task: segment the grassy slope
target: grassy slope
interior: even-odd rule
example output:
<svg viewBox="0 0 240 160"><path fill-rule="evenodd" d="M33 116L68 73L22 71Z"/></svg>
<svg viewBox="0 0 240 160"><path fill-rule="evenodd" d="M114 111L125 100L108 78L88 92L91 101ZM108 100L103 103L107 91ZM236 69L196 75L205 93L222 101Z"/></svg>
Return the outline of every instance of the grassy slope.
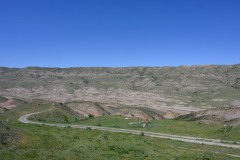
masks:
<svg viewBox="0 0 240 160"><path fill-rule="evenodd" d="M53 123L70 123L86 125L100 126L104 126L116 128L124 128L140 130L146 131L166 133L173 134L189 136L194 136L206 138L214 138L224 140L236 141L240 141L240 137L238 136L240 132L240 127L225 127L221 125L200 124L192 121L174 120L156 120L149 122L149 127L143 128L142 123L133 124L129 125L129 123L134 122L142 122L138 119L126 119L120 116L103 116L89 119L85 120L82 120L61 109L62 108L57 108L52 111L46 112L30 117L31 120L35 120L44 122Z"/></svg>
<svg viewBox="0 0 240 160"><path fill-rule="evenodd" d="M102 117L98 117L93 119L89 119L84 121L77 122L77 123L87 125L98 125L110 127L124 128L140 130L146 131L157 132L173 134L189 136L196 136L206 138L213 138L225 140L236 141L240 141L240 136L239 138L240 131L240 127L234 127L228 128L221 125L220 125L198 124L198 123L190 121L174 120L157 120L150 122L150 123L149 127L145 128L142 127L142 124L136 124L130 125L127 123L132 122L138 122L141 120L131 119L126 120L125 118L118 116L104 116Z"/></svg>
<svg viewBox="0 0 240 160"><path fill-rule="evenodd" d="M47 111L49 112L45 112L35 115L32 116L28 119L35 121L47 122L56 123L73 123L81 121L84 117L80 115L77 115L74 111L67 107L60 105L54 104L58 107L54 107L54 109Z"/></svg>
<svg viewBox="0 0 240 160"><path fill-rule="evenodd" d="M12 149L9 148L0 150L1 158L6 159L100 159L171 159L203 159L203 157L208 157L212 159L225 159L228 157L223 154L215 154L208 152L212 150L217 151L238 153L237 151L226 149L185 143L161 139L156 139L145 137L135 136L128 134L111 133L95 131L91 131L67 128L54 128L46 126L21 125L23 137L22 141ZM204 151L199 151L194 149L203 149Z"/></svg>
<svg viewBox="0 0 240 160"><path fill-rule="evenodd" d="M17 121L17 119L20 115L51 108L55 105L49 104L42 105L26 104L0 115L0 120L3 121L13 128L18 128L22 139L14 146L0 146L0 159L192 159L202 159L206 158L215 159L229 159L229 156L222 154L215 154L210 151L217 151L222 153L226 152L235 154L239 153L239 150L233 149L228 149L220 147L184 143L182 142L168 140L128 134L115 133L111 133L99 131L75 129L71 128L61 128L28 124L23 124ZM199 151L200 148L204 151ZM90 121L96 120L94 118ZM9 122L6 122L7 118ZM117 124L121 126L121 123ZM235 159L232 156L231 159Z"/></svg>

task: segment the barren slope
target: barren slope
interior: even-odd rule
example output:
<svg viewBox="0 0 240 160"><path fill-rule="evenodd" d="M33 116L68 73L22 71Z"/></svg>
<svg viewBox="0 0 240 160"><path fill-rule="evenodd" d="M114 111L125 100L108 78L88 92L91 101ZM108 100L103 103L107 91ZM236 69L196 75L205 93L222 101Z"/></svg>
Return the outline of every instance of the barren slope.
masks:
<svg viewBox="0 0 240 160"><path fill-rule="evenodd" d="M239 84L240 74L240 65L218 66L210 66L191 66L169 67L141 67L119 68L46 68L30 67L21 69L0 67L0 95L17 97L29 101L32 99L40 99L63 103L77 101L87 101L96 103L131 106L133 108L130 114L134 112L136 117L147 117L146 112L141 110L136 107L154 110L160 114L164 113L166 117L174 117L178 115L183 115L208 109L215 108L226 108L239 106L240 96ZM96 115L109 114L99 108L92 109L89 105L86 115L91 111Z"/></svg>

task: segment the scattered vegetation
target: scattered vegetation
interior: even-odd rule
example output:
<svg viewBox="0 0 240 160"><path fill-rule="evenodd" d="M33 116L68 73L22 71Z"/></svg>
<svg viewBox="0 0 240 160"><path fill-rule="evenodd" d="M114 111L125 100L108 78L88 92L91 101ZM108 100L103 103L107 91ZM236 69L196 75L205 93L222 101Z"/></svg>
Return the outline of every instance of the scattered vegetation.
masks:
<svg viewBox="0 0 240 160"><path fill-rule="evenodd" d="M17 142L19 138L16 132L4 123L1 120L0 122L0 146L3 145L9 145L13 144Z"/></svg>

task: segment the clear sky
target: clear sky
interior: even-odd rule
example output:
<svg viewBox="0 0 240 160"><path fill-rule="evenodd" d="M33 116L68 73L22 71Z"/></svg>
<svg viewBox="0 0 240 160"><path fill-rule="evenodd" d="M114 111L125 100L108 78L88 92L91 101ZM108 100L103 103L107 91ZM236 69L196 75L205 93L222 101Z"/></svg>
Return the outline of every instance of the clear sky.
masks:
<svg viewBox="0 0 240 160"><path fill-rule="evenodd" d="M119 67L134 66L167 66L217 64L235 64L240 63L240 0L0 0L0 66L13 67L39 66L46 67L70 67L93 66Z"/></svg>

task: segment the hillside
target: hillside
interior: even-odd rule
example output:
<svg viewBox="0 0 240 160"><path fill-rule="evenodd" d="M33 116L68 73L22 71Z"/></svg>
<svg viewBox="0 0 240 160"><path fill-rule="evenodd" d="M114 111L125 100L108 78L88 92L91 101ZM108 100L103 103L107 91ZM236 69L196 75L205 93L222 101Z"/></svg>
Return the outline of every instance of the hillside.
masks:
<svg viewBox="0 0 240 160"><path fill-rule="evenodd" d="M219 66L210 65L206 66L191 66L169 67L139 67L117 68L47 68L31 67L19 69L17 68L10 68L0 67L0 96L5 97L9 96L16 97L25 101L30 101L33 99L39 99L62 103L68 103L76 101L83 102L92 102L108 104L112 107L120 106L137 107L153 110L160 113L170 113L173 115L183 115L208 109L215 108L220 108L239 107L240 93L239 85L240 75L240 65ZM137 112L142 112L138 110Z"/></svg>
<svg viewBox="0 0 240 160"><path fill-rule="evenodd" d="M12 109L25 103L26 103L25 101L15 98L11 97L5 98L7 97L1 97L0 95L0 113L1 113L8 110Z"/></svg>
<svg viewBox="0 0 240 160"><path fill-rule="evenodd" d="M69 68L65 69L47 68L27 68L21 69L1 68L0 73L0 154L3 159L73 159L126 159L221 159L239 159L239 148L228 148L221 145L238 146L240 143L240 99L239 80L240 66L192 66L192 67L126 68ZM34 124L22 123L19 117L24 117ZM135 135L129 132L119 133L124 130L132 130L139 133ZM212 143L219 140L218 145L207 145L211 139ZM200 144L191 142L193 136ZM106 130L95 130L94 127L102 127ZM180 141L172 136L185 137ZM109 132L109 127L117 131L113 133ZM73 127L83 125L83 129ZM153 135L166 135L155 137ZM224 76L228 72L228 77Z"/></svg>

